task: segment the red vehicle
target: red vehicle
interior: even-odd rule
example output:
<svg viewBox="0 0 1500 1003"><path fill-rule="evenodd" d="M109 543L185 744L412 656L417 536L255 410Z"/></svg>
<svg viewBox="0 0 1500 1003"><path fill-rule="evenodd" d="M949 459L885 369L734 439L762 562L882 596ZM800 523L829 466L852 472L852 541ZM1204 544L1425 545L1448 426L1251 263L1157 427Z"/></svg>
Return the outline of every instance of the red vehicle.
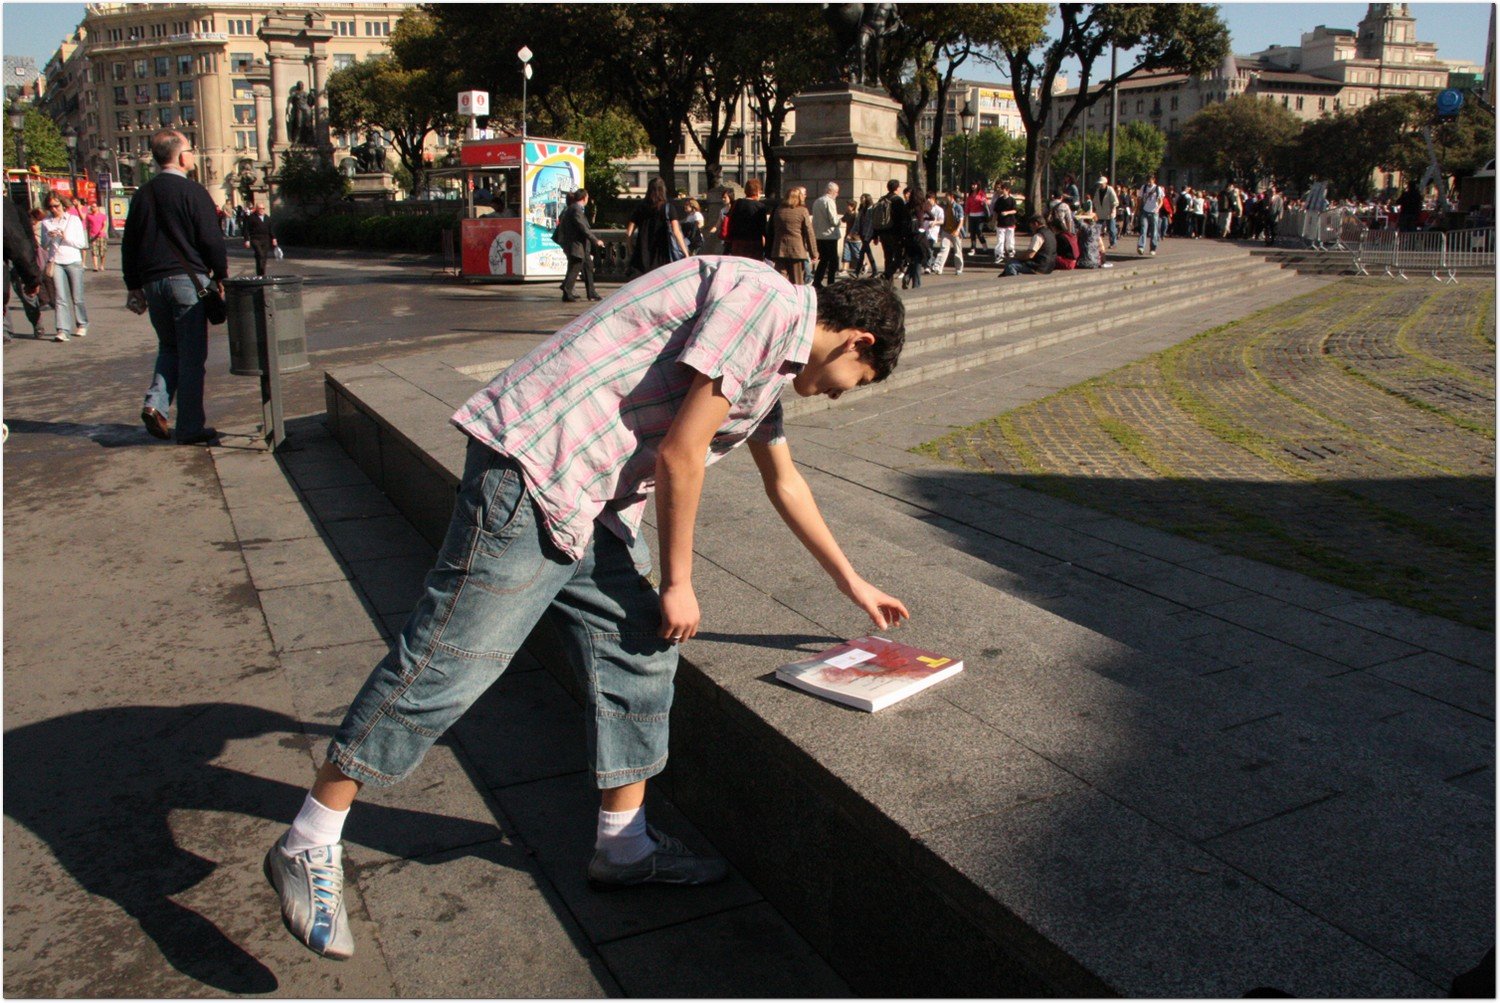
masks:
<svg viewBox="0 0 1500 1003"><path fill-rule="evenodd" d="M34 168L30 170L5 169L6 187L10 197L25 208L40 208L47 194L54 194L81 197L87 202L95 200L99 197L97 186L86 174L78 175L76 189L69 176L43 172Z"/></svg>

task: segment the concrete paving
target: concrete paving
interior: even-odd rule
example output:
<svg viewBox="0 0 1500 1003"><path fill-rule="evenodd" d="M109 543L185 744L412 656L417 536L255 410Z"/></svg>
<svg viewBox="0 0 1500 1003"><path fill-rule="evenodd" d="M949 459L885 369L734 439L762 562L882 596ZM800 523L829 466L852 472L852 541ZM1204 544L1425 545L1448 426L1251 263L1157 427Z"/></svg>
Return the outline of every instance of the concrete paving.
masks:
<svg viewBox="0 0 1500 1003"><path fill-rule="evenodd" d="M274 457L257 437L258 381L230 378L221 336L210 354L208 417L226 434L222 448L176 447L150 439L136 419L156 343L145 321L126 312L118 275L89 273L90 337L63 345L22 339L5 349L5 667L4 991L17 996L563 997L848 995L851 990L742 876L710 889L657 889L598 896L582 882L598 803L585 772L579 704L549 675L519 663L427 759L417 780L365 798L346 829L349 906L358 946L348 963L319 960L286 935L260 869L261 855L295 812L333 727L413 603L434 551L327 435L321 416L324 360L384 358L466 340L491 346L495 302L520 303L538 332L555 326L564 312L540 292L439 286L452 327L415 315L414 294L429 295L430 263L333 255L310 264L307 310L313 371L287 377L291 448ZM382 307L384 338L349 332L350 293ZM652 822L700 847L709 844L663 797L652 796Z"/></svg>

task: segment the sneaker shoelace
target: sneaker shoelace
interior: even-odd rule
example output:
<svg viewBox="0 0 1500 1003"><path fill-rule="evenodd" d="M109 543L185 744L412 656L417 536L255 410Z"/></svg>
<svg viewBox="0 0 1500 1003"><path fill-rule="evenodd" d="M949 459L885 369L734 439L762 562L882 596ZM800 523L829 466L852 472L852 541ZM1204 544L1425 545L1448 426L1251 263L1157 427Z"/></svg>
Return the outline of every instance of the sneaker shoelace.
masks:
<svg viewBox="0 0 1500 1003"><path fill-rule="evenodd" d="M341 899L343 879L341 871L330 864L309 859L307 864L311 885L315 913L314 930L331 927Z"/></svg>
<svg viewBox="0 0 1500 1003"><path fill-rule="evenodd" d="M648 827L648 834L657 844L658 848L657 852L679 856L690 855L685 845L679 840L663 833L653 827Z"/></svg>

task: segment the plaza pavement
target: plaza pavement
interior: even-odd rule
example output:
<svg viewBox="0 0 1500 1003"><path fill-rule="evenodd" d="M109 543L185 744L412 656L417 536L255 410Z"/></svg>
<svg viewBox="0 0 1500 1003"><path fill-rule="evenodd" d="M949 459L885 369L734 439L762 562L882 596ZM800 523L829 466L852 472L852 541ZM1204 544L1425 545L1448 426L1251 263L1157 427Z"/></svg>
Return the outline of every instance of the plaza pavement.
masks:
<svg viewBox="0 0 1500 1003"><path fill-rule="evenodd" d="M458 346L513 358L571 313L545 287L511 291L428 284L431 262L338 256L308 263L327 277L308 291L312 371L288 377L294 448L273 458L250 437L259 413L254 380L229 378L222 341L210 357L210 419L229 435L219 450L180 449L149 440L135 418L153 347L148 324L122 310L119 278L91 275L91 338L63 346L23 341L6 349L6 671L5 991L21 995L839 995L850 989L741 877L718 889L595 897L582 887L581 867L592 825L577 707L549 674L519 665L436 751L414 781L367 801L349 828L350 898L361 953L345 966L316 960L285 936L259 872L259 855L296 808L326 736L410 604L432 553L322 427L322 369ZM904 451L933 429L1006 402L1033 399L1194 333L1195 318L1177 318L1127 340L1098 338L957 381L945 410L930 394L898 394L793 420L811 478L865 514L883 494L908 514L913 495L897 482L924 462ZM1142 609L1179 585L1178 570L1135 558L1089 568L1118 547L1139 551L1143 537L1121 520L1093 519L1060 503L1026 500L1026 518L1052 523L1059 543L1093 536L1096 553L1053 554L1011 539L1047 559L1047 582L1029 566L1020 578L1049 587L1019 592L1044 606L1132 642L1150 633ZM1245 642L1291 646L1309 658L1307 623L1256 607L1253 628L1197 609L1255 595L1307 613L1296 596L1314 594L1318 612L1341 606L1318 590L1248 563L1182 551L1180 561L1220 590L1188 604L1205 657L1233 662ZM1417 618L1394 653L1458 659L1477 672L1493 671L1482 638ZM928 500L931 546L977 539L939 500ZM1492 736L1461 773L1474 793L1493 792ZM655 819L702 840L666 803L656 803ZM351 329L374 314L377 338ZM1371 609L1354 598L1342 625Z"/></svg>

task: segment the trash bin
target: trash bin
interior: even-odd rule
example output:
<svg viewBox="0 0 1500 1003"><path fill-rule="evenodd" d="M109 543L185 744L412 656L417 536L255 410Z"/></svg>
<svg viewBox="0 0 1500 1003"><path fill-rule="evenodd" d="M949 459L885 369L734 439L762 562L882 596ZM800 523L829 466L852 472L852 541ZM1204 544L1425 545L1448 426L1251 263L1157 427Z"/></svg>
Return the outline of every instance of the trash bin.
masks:
<svg viewBox="0 0 1500 1003"><path fill-rule="evenodd" d="M310 364L307 358L304 315L302 307L302 276L249 276L226 279L225 284L231 374L261 376L260 344L269 344L278 352L279 371L283 373L305 370Z"/></svg>

